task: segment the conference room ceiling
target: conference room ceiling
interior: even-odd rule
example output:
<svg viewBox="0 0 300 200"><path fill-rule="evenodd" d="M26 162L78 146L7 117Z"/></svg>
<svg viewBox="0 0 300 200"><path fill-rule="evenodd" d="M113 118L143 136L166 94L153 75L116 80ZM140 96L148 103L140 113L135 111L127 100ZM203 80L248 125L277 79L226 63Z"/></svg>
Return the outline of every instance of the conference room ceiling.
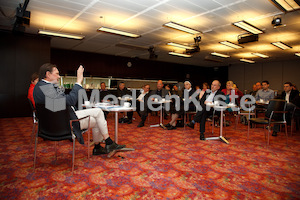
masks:
<svg viewBox="0 0 300 200"><path fill-rule="evenodd" d="M149 47L154 46L154 52L157 56L156 60L160 61L190 65L211 67L216 66L226 66L239 63L241 58L250 59L257 63L284 60L300 59L295 53L300 51L300 14L299 10L285 13L268 0L30 0L27 9L31 13L30 26L26 26L26 33L36 34L41 29L84 35L84 39L80 40L52 37L51 42L51 47L65 49L128 57L129 58L149 59ZM231 24L243 20L244 20L265 32L260 34L258 41L241 44L244 48L234 49L223 45L218 42L229 41L238 45L238 36L247 32ZM15 19L16 8L25 0L1 1L0 24L0 29L12 30ZM192 46L195 44L194 37L201 36L201 40L199 44L200 51L192 54L191 58L187 58L169 55L170 51L184 53L184 49L167 45L168 41ZM194 35L162 26L170 20L202 32L198 35ZM142 35L138 38L130 38L97 31L102 26ZM282 50L270 43L280 41L292 47L292 49ZM274 28L270 21L279 16L285 26ZM221 58L210 54L214 52L230 55L230 58ZM256 52L266 54L270 58L261 58L251 54Z"/></svg>

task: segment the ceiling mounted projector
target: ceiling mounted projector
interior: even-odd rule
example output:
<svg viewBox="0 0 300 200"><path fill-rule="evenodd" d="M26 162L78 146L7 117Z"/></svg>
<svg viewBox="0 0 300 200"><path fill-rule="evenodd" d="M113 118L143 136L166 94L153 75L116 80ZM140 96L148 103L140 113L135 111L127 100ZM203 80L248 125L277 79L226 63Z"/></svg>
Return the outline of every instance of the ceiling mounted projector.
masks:
<svg viewBox="0 0 300 200"><path fill-rule="evenodd" d="M250 42L258 41L258 34L250 34L246 33L248 34L242 34L238 36L238 43L241 44L247 43Z"/></svg>

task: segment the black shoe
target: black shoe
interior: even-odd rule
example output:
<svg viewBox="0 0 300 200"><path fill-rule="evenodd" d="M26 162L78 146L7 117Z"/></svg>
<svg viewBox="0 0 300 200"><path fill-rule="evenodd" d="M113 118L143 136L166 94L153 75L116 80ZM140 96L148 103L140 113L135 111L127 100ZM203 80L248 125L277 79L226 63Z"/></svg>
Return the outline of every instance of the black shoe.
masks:
<svg viewBox="0 0 300 200"><path fill-rule="evenodd" d="M277 136L277 132L273 131L272 136Z"/></svg>
<svg viewBox="0 0 300 200"><path fill-rule="evenodd" d="M177 128L176 127L171 125L170 126L166 128L169 130L173 130Z"/></svg>
<svg viewBox="0 0 300 200"><path fill-rule="evenodd" d="M100 148L94 148L93 151L93 155L97 155L106 154L106 151L101 145Z"/></svg>
<svg viewBox="0 0 300 200"><path fill-rule="evenodd" d="M144 126L144 122L142 120L138 125L137 127L143 127Z"/></svg>
<svg viewBox="0 0 300 200"><path fill-rule="evenodd" d="M195 124L191 122L189 123L188 123L185 125L191 128L194 129Z"/></svg>
<svg viewBox="0 0 300 200"><path fill-rule="evenodd" d="M169 123L165 125L164 126L168 128L168 127L172 127L171 126Z"/></svg>
<svg viewBox="0 0 300 200"><path fill-rule="evenodd" d="M125 145L118 145L118 144L114 142L113 144L109 145L105 145L106 154L107 153L109 153L114 150L121 149L127 146Z"/></svg>
<svg viewBox="0 0 300 200"><path fill-rule="evenodd" d="M126 123L128 124L132 124L132 120L130 120Z"/></svg>
<svg viewBox="0 0 300 200"><path fill-rule="evenodd" d="M125 123L125 118L120 118L119 121L119 123Z"/></svg>
<svg viewBox="0 0 300 200"><path fill-rule="evenodd" d="M200 133L200 140L205 140L205 138L204 133Z"/></svg>

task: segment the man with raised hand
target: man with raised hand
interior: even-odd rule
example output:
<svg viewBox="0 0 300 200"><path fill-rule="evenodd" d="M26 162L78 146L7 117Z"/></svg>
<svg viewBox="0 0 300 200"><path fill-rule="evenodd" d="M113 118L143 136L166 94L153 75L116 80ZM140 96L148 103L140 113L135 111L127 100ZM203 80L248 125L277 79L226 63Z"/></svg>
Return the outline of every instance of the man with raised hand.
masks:
<svg viewBox="0 0 300 200"><path fill-rule="evenodd" d="M107 123L104 116L103 111L99 108L94 108L74 111L74 107L78 101L78 90L83 89L81 84L83 80L83 74L84 70L83 66L80 66L77 71L77 79L76 83L72 89L69 94L65 94L57 85L60 78L59 72L57 66L51 63L47 63L40 66L39 77L39 81L34 89L33 95L35 100L36 104L43 104L47 109L47 100L51 99L59 101L64 102L65 105L59 105L69 110L70 119L76 119L85 117L90 115L90 126L93 130L93 139L95 146L93 150L93 155L98 155L108 153L114 150L124 148L126 145L119 145L111 140L108 133ZM80 123L73 123L74 132L80 144L84 144L83 138L80 130L88 128L88 118L82 120L81 120L80 119ZM105 149L100 144L100 142L104 139L105 141Z"/></svg>

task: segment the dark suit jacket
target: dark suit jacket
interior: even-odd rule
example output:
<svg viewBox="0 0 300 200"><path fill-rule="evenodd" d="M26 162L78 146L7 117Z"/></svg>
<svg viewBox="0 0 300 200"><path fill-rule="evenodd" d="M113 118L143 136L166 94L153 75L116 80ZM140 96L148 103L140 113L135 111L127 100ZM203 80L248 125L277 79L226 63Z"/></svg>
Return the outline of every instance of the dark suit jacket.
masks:
<svg viewBox="0 0 300 200"><path fill-rule="evenodd" d="M112 94L107 90L100 90L100 102L102 102L105 96Z"/></svg>
<svg viewBox="0 0 300 200"><path fill-rule="evenodd" d="M40 87L45 86L49 86L49 94L51 94L51 98L53 98L52 94L53 95L57 97L54 99L57 99L65 97L66 99L66 109L68 109L70 115L70 119L78 119L75 112L74 111L71 107L76 105L78 100L78 92L80 89L84 89L80 86L81 85L75 84L73 88L70 92L69 94L61 93L58 92L55 88L53 84L45 82L46 81L39 81L36 85L33 92L33 96L36 104L45 104L45 95L41 89ZM84 142L81 131L79 122L74 122L73 124L74 132L79 142L79 143L84 144Z"/></svg>
<svg viewBox="0 0 300 200"><path fill-rule="evenodd" d="M210 91L208 94L207 90L200 100L200 104L203 105L204 105L204 103L208 97L211 93ZM217 90L216 94L215 95L215 96L220 95L224 95L225 97L225 95L221 90ZM218 101L222 101L225 102L225 100L224 100L220 98L221 99L217 99ZM213 103L215 99L216 98L213 98Z"/></svg>
<svg viewBox="0 0 300 200"><path fill-rule="evenodd" d="M131 95L131 91L129 90L125 87L123 90L120 90L118 87L117 92L117 97L121 97L125 95Z"/></svg>
<svg viewBox="0 0 300 200"><path fill-rule="evenodd" d="M142 100L144 101L144 111L146 111L146 113L148 108L147 103L150 96L150 92L148 92L143 98ZM140 103L137 99L136 104L137 102L137 106L139 109L140 111L140 105L139 107Z"/></svg>
<svg viewBox="0 0 300 200"><path fill-rule="evenodd" d="M299 97L299 91L297 90L291 90L291 92L289 98L289 102L292 102L298 95ZM281 96L282 97L280 98L285 100L286 96L286 92L284 91L283 91Z"/></svg>
<svg viewBox="0 0 300 200"><path fill-rule="evenodd" d="M162 87L161 93L161 97L164 98L168 95L169 95L169 91L163 88ZM155 95L157 95L159 91L156 89L157 90L153 90L150 92L150 96L153 95L157 94Z"/></svg>

